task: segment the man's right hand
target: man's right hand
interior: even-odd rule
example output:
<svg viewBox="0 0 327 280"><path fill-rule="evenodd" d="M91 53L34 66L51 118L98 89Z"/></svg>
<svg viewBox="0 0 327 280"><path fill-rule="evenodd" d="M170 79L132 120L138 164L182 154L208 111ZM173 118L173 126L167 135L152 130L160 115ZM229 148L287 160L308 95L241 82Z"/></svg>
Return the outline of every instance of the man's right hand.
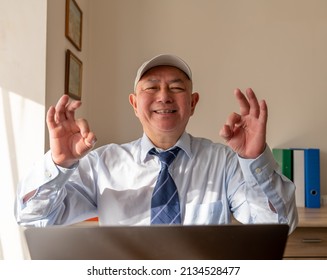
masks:
<svg viewBox="0 0 327 280"><path fill-rule="evenodd" d="M47 113L47 119L46 119L49 132L50 146L53 161L58 165L67 168L71 166L88 153L94 146L96 141L96 137L93 132L90 131L87 121L83 119L75 119L75 111L81 106L81 102L74 100L70 101L69 96L65 94L59 100L55 107L51 106Z"/></svg>

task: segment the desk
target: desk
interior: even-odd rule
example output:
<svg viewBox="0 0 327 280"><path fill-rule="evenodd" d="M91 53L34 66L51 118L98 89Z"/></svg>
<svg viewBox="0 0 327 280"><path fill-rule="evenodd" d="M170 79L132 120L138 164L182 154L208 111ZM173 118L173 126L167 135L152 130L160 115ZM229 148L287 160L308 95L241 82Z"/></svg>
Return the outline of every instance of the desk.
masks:
<svg viewBox="0 0 327 280"><path fill-rule="evenodd" d="M298 226L288 238L284 254L284 259L327 259L327 207L326 205L319 208L298 208L299 222Z"/></svg>

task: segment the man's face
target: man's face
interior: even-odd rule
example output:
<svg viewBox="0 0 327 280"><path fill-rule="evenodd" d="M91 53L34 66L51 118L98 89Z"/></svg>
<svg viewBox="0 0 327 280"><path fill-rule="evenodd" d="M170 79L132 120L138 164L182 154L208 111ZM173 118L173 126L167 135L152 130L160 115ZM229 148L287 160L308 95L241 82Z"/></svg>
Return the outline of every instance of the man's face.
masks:
<svg viewBox="0 0 327 280"><path fill-rule="evenodd" d="M193 114L199 98L197 93L192 93L192 83L188 78L185 73L177 68L169 66L158 66L151 69L144 74L138 83L136 88L136 92L130 95L130 102L134 109L136 115L140 120L144 130L150 139L155 138L169 136L175 137L176 141L184 131L189 119Z"/></svg>

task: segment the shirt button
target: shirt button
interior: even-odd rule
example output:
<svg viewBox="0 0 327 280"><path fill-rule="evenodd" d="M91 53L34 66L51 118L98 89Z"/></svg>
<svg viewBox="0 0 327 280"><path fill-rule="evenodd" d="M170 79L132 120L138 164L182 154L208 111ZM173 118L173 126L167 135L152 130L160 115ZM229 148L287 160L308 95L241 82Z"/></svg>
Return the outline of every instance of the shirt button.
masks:
<svg viewBox="0 0 327 280"><path fill-rule="evenodd" d="M261 168L256 168L255 171L257 174L261 173Z"/></svg>
<svg viewBox="0 0 327 280"><path fill-rule="evenodd" d="M45 176L49 178L53 177L52 176L51 172L48 170L45 171Z"/></svg>

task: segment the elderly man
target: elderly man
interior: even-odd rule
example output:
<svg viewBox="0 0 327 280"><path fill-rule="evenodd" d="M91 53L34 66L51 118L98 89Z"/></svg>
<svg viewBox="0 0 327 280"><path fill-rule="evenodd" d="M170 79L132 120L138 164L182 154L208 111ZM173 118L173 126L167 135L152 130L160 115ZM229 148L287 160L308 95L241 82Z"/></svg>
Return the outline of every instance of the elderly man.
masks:
<svg viewBox="0 0 327 280"><path fill-rule="evenodd" d="M265 101L258 101L252 89L247 89L245 94L236 88L235 96L240 106L240 114L232 113L220 131L220 135L225 141L226 145L190 135L186 130L189 119L194 113L200 95L192 90L192 73L187 63L177 56L164 54L157 56L146 62L138 69L135 81L134 92L129 95L129 101L142 125L144 133L141 138L129 143L121 144L109 144L92 150L97 138L90 129L86 120L74 118L75 111L81 106L81 102L75 100L70 101L67 95L62 96L55 107L50 107L47 114L47 122L50 138L50 150L45 154L44 159L33 167L31 171L20 183L16 206L16 215L18 223L25 226L67 225L97 216L101 225L197 224L227 224L231 222L231 214L241 223L288 223L292 232L297 223L297 213L295 203L295 185L282 175L266 142L267 106Z"/></svg>

